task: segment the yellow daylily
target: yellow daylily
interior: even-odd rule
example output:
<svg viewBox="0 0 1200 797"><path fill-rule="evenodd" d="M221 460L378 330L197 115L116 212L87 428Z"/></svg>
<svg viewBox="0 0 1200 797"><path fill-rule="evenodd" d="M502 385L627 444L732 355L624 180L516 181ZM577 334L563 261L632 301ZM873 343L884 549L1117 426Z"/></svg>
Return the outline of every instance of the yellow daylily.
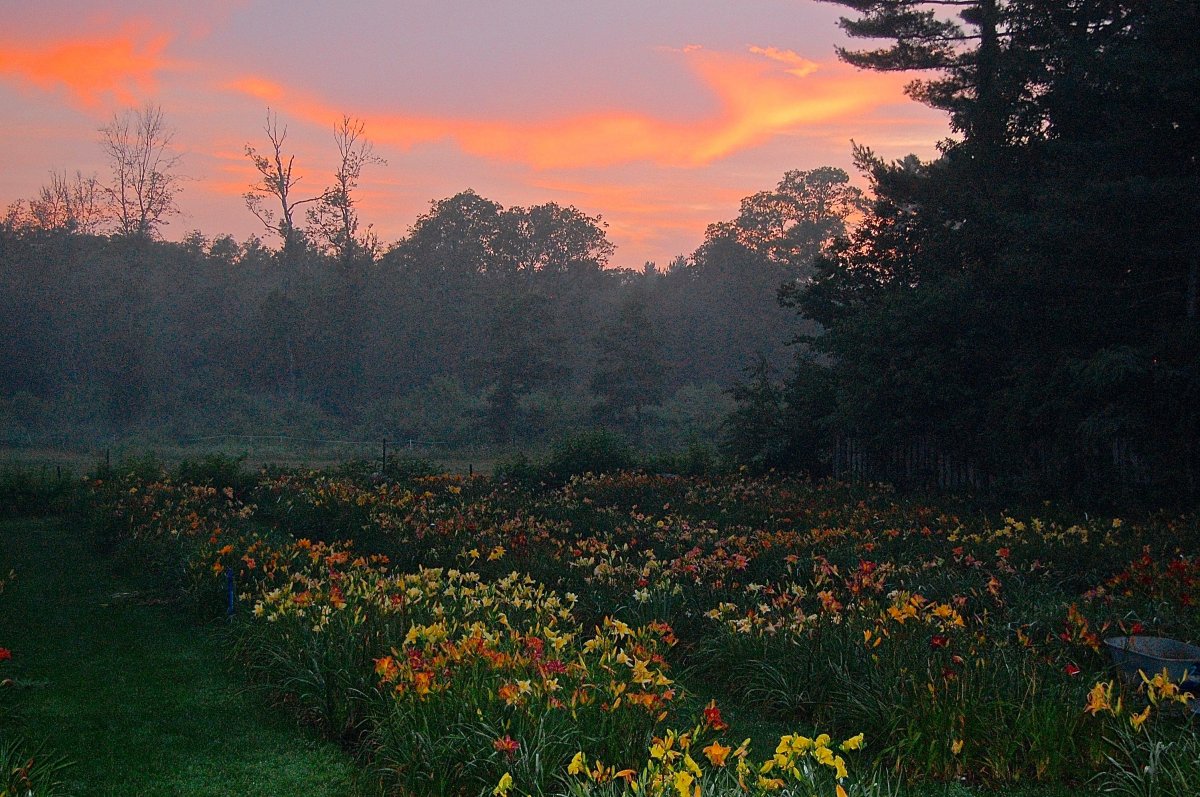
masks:
<svg viewBox="0 0 1200 797"><path fill-rule="evenodd" d="M860 733L842 742L839 746L842 751L851 751L861 749L864 743L864 733Z"/></svg>
<svg viewBox="0 0 1200 797"><path fill-rule="evenodd" d="M1096 683L1088 694L1085 712L1095 715L1107 710L1111 712L1112 706L1111 701L1113 689L1113 683L1111 681Z"/></svg>
<svg viewBox="0 0 1200 797"><path fill-rule="evenodd" d="M673 785L680 797L691 797L691 786L695 779L688 771L676 771L673 781Z"/></svg>

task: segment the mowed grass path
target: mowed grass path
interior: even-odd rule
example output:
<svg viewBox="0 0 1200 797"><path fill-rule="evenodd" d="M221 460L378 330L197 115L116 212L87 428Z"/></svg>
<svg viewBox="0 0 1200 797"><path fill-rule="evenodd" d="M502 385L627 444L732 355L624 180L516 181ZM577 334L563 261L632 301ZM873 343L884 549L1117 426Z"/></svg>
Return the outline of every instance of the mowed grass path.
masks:
<svg viewBox="0 0 1200 797"><path fill-rule="evenodd" d="M182 797L205 795L353 795L355 767L345 752L298 729L280 711L268 707L227 669L219 623L204 625L169 606L154 605L135 594L134 587L93 554L88 542L60 519L0 522L0 568L15 568L18 576L0 599L0 644L14 651L13 667L23 680L40 683L21 694L30 737L47 737L50 747L75 762L65 776L73 795L168 795Z"/></svg>

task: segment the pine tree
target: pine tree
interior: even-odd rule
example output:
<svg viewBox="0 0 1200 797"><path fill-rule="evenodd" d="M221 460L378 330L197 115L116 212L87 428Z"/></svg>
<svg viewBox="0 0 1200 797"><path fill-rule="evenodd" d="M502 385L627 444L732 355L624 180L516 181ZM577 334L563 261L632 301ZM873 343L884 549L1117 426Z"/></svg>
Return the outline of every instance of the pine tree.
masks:
<svg viewBox="0 0 1200 797"><path fill-rule="evenodd" d="M821 0L845 6L859 13L857 18L841 17L840 26L851 38L883 39L892 41L888 46L866 50L838 49L840 58L857 67L879 71L917 71L937 73L935 77L915 80L908 87L908 93L916 100L949 113L952 128L964 137L964 142L988 153L1010 141L1014 133L1009 126L1021 87L1008 67L1007 53L1013 42L1011 4L1002 0Z"/></svg>

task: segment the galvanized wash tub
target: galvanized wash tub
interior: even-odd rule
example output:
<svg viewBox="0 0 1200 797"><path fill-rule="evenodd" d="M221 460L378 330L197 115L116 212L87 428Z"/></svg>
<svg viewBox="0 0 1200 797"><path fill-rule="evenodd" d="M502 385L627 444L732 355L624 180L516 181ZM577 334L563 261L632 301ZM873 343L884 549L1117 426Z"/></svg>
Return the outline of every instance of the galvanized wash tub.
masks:
<svg viewBox="0 0 1200 797"><path fill-rule="evenodd" d="M1166 669L1169 677L1177 683L1187 680L1200 683L1200 647L1164 637L1142 636L1108 637L1104 642L1116 666L1120 669L1122 676L1132 681L1140 681L1139 670L1152 677Z"/></svg>

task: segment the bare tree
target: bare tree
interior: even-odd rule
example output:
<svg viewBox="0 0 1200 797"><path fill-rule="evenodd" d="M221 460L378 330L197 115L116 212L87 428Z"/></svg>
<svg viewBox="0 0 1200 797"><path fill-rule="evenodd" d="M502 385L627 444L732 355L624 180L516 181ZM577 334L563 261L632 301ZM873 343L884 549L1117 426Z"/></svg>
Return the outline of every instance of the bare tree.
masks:
<svg viewBox="0 0 1200 797"><path fill-rule="evenodd" d="M296 227L294 219L297 210L300 206L321 200L324 194L294 199L293 191L302 178L294 173L294 155L285 155L284 148L287 137L286 125L281 127L277 116L268 107L264 131L270 146L267 154L262 154L251 144L245 144L245 153L258 172L259 178L243 196L247 207L263 224L267 230L279 236L281 242L280 261L284 268L282 292L278 297L279 314L278 321L284 352L289 392L293 395L297 394L299 378L294 341L295 333L295 319L291 313L290 284L291 272L304 245L303 232Z"/></svg>
<svg viewBox="0 0 1200 797"><path fill-rule="evenodd" d="M100 129L102 146L109 160L113 176L111 184L104 189L120 234L140 238L151 238L157 235L159 227L167 224L167 217L179 213L176 200L180 190L180 177L175 171L181 158L171 147L175 131L166 124L161 107L148 102L142 109L115 113L109 124Z"/></svg>
<svg viewBox="0 0 1200 797"><path fill-rule="evenodd" d="M0 228L8 230L17 230L26 228L32 226L32 222L29 213L26 200L22 199L18 199L11 203L6 207L3 219L0 223Z"/></svg>
<svg viewBox="0 0 1200 797"><path fill-rule="evenodd" d="M78 169L72 177L65 172L51 171L50 183L42 187L38 196L29 202L29 213L35 226L45 229L63 229L88 235L97 233L106 218L105 190L95 175L85 176Z"/></svg>
<svg viewBox="0 0 1200 797"><path fill-rule="evenodd" d="M63 230L85 234L96 234L107 218L106 191L95 175L85 176L78 169L72 177L65 172L52 171L49 184L43 185L36 197L26 200L18 200L8 206L3 223L13 229Z"/></svg>
<svg viewBox="0 0 1200 797"><path fill-rule="evenodd" d="M44 229L68 228L71 214L70 192L66 175L52 170L50 184L42 186L38 196L29 202L29 213L35 226Z"/></svg>
<svg viewBox="0 0 1200 797"><path fill-rule="evenodd" d="M360 224L353 193L357 187L364 167L368 165L384 165L386 161L374 153L373 144L364 136L365 122L346 115L334 129L334 136L340 158L333 186L326 190L315 207L307 211L309 223L316 239L338 263L343 270L349 270L360 259L373 258L378 251L378 241L369 224L361 237L359 233Z"/></svg>
<svg viewBox="0 0 1200 797"><path fill-rule="evenodd" d="M286 125L281 128L277 116L268 109L264 131L270 144L270 152L266 155L260 154L256 148L249 144L245 145L245 154L251 160L259 174L259 180L243 195L247 207L264 225L267 229L280 237L286 263L296 249L302 242L301 232L294 224L294 213L299 206L321 200L323 195L294 199L292 191L302 178L294 174L294 155L285 155L283 150L287 135Z"/></svg>

